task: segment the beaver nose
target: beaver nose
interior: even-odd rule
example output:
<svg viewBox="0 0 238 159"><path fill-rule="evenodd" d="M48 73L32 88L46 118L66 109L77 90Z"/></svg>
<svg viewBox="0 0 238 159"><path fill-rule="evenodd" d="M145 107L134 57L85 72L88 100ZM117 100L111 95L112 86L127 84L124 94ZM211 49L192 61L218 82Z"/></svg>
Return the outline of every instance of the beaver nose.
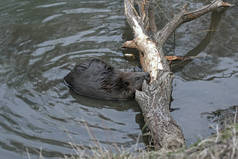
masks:
<svg viewBox="0 0 238 159"><path fill-rule="evenodd" d="M148 83L150 80L150 74L147 72L146 71L145 79Z"/></svg>

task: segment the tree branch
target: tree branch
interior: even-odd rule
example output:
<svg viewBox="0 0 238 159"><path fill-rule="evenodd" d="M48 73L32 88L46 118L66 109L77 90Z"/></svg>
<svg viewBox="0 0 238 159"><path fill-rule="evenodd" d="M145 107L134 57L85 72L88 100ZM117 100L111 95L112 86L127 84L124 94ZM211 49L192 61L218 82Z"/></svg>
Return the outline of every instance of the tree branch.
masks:
<svg viewBox="0 0 238 159"><path fill-rule="evenodd" d="M143 112L144 118L151 132L154 143L155 149L175 150L185 145L184 137L181 129L174 120L171 116L169 111L170 107L172 90L172 85L173 75L170 71L170 67L164 55L162 47L165 42L171 34L177 27L183 23L190 21L208 12L220 7L226 7L231 5L220 0L213 1L212 3L202 8L192 12L187 12L186 7L166 25L163 29L156 33L152 32L152 36L156 38L152 38L147 34L148 32L147 24L148 20L147 17L152 17L148 11L145 6L149 4L151 0L142 0L143 2L138 5L143 5L139 7L139 15L134 7L134 0L124 0L126 18L130 26L134 32L134 40L126 42L125 46L138 49L140 54L140 58L141 64L145 72L149 72L151 79L150 84L144 83L141 91L136 91L135 98ZM149 22L151 26L152 24L154 22ZM172 59L175 57L171 57ZM152 29L149 30L153 31Z"/></svg>
<svg viewBox="0 0 238 159"><path fill-rule="evenodd" d="M178 27L182 24L193 20L211 11L221 7L230 7L234 5L221 1L223 0L216 0L212 2L209 4L201 8L194 11L188 12L186 11L187 5L183 8L183 10L168 23L163 29L159 31L155 34L155 38L157 41L159 46L162 46L168 38L176 29Z"/></svg>
<svg viewBox="0 0 238 159"><path fill-rule="evenodd" d="M146 35L143 25L139 24L143 22L140 22L141 18L135 10L134 6L133 5L134 1L132 0L126 0L124 1L125 9L125 13L129 24L133 29L135 36L134 40L135 44L133 47L136 46L136 47L141 53L140 57L144 59L143 60L142 66L145 72L149 72L150 73L151 81L156 80L158 72L157 70L165 70L169 71L169 67L167 63L166 59L163 56L163 53L159 53L159 52L154 41L152 41L148 35ZM164 59L165 59L165 60L161 60Z"/></svg>

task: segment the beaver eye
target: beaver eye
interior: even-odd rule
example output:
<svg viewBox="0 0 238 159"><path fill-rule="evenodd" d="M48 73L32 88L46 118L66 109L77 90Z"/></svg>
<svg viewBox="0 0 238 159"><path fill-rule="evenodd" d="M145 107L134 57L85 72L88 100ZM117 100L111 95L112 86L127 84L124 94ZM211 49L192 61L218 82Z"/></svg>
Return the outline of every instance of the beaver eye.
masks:
<svg viewBox="0 0 238 159"><path fill-rule="evenodd" d="M129 82L128 83L127 81L123 83L127 86L129 85Z"/></svg>
<svg viewBox="0 0 238 159"><path fill-rule="evenodd" d="M135 80L137 80L135 81L140 80L140 77L136 77Z"/></svg>

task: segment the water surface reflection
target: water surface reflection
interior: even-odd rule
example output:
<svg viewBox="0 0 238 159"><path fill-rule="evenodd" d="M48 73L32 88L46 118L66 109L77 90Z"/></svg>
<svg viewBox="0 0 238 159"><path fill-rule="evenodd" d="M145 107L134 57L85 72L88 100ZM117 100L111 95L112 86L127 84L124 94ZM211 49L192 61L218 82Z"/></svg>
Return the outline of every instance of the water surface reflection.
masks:
<svg viewBox="0 0 238 159"><path fill-rule="evenodd" d="M32 158L38 158L40 150L46 158L56 158L71 154L75 154L69 142L73 142L82 148L87 150L94 146L95 140L90 136L86 125L103 147L112 148L114 144L133 150L137 148L144 148L145 144L139 136L144 123L138 105L133 101L115 102L95 100L78 96L69 91L62 81L63 77L73 68L75 64L89 57L97 57L118 68L129 69L136 67L139 62L124 57L123 53L131 52L131 50L122 50L121 45L125 40L131 38L132 34L124 16L123 0L103 0L82 0L78 1L72 0L44 0L38 1L18 0L0 1L0 4L0 122L0 154L5 158L11 159L20 158L27 158L27 150ZM208 121L200 116L200 112L208 112L238 104L238 89L236 85L238 81L237 69L238 51L238 36L237 7L228 10L207 15L198 20L181 26L175 33L175 41L171 38L164 48L169 54L184 55L197 55L197 58L174 69L175 75L172 107L180 109L171 113L183 128L188 145L196 140L198 135L204 137L210 134L208 127ZM161 1L161 7L169 20L176 9L168 10L164 8L177 8L182 5L182 1ZM190 6L194 8L203 5L205 1L189 0ZM161 25L166 23L167 19L158 14L157 19L161 21Z"/></svg>

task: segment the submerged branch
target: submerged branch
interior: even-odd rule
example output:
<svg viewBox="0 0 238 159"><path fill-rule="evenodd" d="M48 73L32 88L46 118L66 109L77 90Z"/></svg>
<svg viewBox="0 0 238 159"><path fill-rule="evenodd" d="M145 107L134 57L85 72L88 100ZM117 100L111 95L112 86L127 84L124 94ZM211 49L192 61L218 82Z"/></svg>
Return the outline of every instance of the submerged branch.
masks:
<svg viewBox="0 0 238 159"><path fill-rule="evenodd" d="M162 46L168 38L176 29L178 27L182 24L193 20L209 12L221 7L230 7L234 5L221 1L223 0L216 0L212 2L209 4L201 8L194 11L188 12L186 8L187 8L187 4L186 6L184 6L183 10L168 23L163 29L159 31L155 34L155 38L157 41L159 46Z"/></svg>

